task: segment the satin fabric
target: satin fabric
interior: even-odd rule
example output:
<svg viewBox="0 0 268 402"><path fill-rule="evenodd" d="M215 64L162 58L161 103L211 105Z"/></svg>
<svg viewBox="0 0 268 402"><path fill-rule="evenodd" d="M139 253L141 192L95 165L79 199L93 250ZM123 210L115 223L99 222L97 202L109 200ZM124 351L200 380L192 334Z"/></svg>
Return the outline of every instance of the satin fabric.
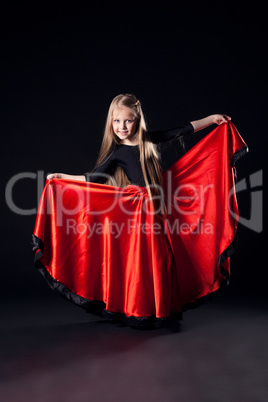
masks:
<svg viewBox="0 0 268 402"><path fill-rule="evenodd" d="M56 283L63 285L65 292L77 295L84 300L104 301L107 311L122 313L128 317L169 317L172 312L182 312L191 304L218 290L223 282L230 277L230 251L236 235L238 210L235 188L234 158L248 148L232 122L228 122L219 126L207 135L167 170L163 174L163 189L168 211L164 219L153 213L153 208L146 189L132 184L124 188L101 184L71 180L53 179L46 182L40 201L34 231L34 238L40 240L40 248L35 247L35 264L45 269Z"/></svg>

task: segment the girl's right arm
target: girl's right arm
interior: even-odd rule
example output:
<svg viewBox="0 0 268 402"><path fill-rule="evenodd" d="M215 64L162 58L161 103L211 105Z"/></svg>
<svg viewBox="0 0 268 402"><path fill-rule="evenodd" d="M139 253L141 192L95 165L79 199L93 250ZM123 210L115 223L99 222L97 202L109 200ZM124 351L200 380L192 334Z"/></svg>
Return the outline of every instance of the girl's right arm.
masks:
<svg viewBox="0 0 268 402"><path fill-rule="evenodd" d="M207 127L213 124L215 124L219 125L223 123L225 123L231 120L231 117L227 115L223 114L216 114L205 117L205 118L194 121L191 122L192 125L194 129L194 132L198 131Z"/></svg>
<svg viewBox="0 0 268 402"><path fill-rule="evenodd" d="M86 175L72 175L61 173L52 173L47 176L47 179L50 180L54 178L62 179L77 180L82 181L86 181L85 176Z"/></svg>
<svg viewBox="0 0 268 402"><path fill-rule="evenodd" d="M117 163L115 159L114 158L114 153L112 153L105 162L104 162L100 165L92 170L91 172L83 174L84 175L70 175L62 173L53 173L48 175L46 179L50 180L54 178L62 179L77 180L82 181L99 183L104 181L110 177L110 174L112 174Z"/></svg>

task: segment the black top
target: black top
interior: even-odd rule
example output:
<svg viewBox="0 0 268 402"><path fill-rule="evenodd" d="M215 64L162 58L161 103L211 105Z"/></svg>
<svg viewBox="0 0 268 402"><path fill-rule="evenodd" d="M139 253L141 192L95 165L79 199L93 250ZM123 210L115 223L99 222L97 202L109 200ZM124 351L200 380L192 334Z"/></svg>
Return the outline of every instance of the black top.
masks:
<svg viewBox="0 0 268 402"><path fill-rule="evenodd" d="M122 167L128 178L131 183L140 186L146 186L140 162L140 154L139 145L134 145L116 144L114 151L109 156L102 164L89 173L85 173L86 181L98 183L104 183L113 173L116 166L118 165ZM172 129L148 132L151 141L156 144L161 157L159 162L162 173L184 154L183 146L180 141L175 141L182 137L194 132L194 129L191 123L189 123Z"/></svg>

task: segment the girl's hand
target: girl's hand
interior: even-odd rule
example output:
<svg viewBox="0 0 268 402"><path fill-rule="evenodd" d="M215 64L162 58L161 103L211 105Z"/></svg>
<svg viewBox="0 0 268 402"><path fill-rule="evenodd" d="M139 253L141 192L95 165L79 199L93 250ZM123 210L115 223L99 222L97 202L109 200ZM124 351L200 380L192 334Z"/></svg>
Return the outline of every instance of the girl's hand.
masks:
<svg viewBox="0 0 268 402"><path fill-rule="evenodd" d="M53 173L48 175L47 174L47 179L50 180L54 178L62 179L63 178L63 174L61 173Z"/></svg>
<svg viewBox="0 0 268 402"><path fill-rule="evenodd" d="M227 115L223 114L214 114L216 115L212 115L213 121L213 123L219 125L223 123L227 122L231 120L231 117Z"/></svg>

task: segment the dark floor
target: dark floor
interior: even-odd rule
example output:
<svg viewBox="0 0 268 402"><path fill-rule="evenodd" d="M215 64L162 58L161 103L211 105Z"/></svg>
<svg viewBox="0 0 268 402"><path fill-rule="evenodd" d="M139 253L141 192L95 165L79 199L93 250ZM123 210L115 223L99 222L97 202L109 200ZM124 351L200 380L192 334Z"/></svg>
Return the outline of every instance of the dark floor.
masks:
<svg viewBox="0 0 268 402"><path fill-rule="evenodd" d="M234 297L227 293L196 309L186 312L183 320L179 326L150 330L140 330L109 323L87 314L80 308L67 302L52 292L51 297L20 301L2 304L1 349L0 399L6 402L46 402L123 401L148 402L152 401L219 402L239 401L248 402L268 402L268 306L259 299L253 298L247 299L243 296Z"/></svg>

